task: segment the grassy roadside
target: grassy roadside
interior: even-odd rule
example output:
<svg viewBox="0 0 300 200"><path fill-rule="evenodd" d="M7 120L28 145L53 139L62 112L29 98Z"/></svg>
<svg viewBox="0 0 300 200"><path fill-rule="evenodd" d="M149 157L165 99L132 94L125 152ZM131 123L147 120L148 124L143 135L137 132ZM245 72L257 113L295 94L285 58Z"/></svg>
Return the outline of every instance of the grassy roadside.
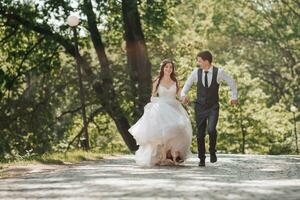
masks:
<svg viewBox="0 0 300 200"><path fill-rule="evenodd" d="M47 153L42 155L29 157L27 158L10 161L4 161L0 162L0 178L10 177L16 175L22 175L22 166L24 170L26 168L24 167L39 165L63 165L67 165L79 163L83 161L86 161L99 160L112 155L112 154L99 153L99 152L92 151L74 150L75 151L71 151L64 153L57 152L53 153ZM13 173L11 172L15 170L13 169L17 169L18 173Z"/></svg>

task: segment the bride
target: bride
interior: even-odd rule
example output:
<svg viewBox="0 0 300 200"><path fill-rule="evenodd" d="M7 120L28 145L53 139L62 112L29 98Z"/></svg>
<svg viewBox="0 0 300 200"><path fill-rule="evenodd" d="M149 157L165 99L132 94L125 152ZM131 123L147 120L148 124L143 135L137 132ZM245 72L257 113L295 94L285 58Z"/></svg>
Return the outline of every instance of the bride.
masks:
<svg viewBox="0 0 300 200"><path fill-rule="evenodd" d="M135 154L136 164L145 166L162 165L176 165L185 161L190 154L190 148L192 137L192 130L190 121L187 113L179 101L176 100L176 95L180 94L179 84L176 78L174 63L170 60L167 59L162 61L160 68L160 72L153 84L151 102L145 106L143 116L128 130L136 140L139 147Z"/></svg>

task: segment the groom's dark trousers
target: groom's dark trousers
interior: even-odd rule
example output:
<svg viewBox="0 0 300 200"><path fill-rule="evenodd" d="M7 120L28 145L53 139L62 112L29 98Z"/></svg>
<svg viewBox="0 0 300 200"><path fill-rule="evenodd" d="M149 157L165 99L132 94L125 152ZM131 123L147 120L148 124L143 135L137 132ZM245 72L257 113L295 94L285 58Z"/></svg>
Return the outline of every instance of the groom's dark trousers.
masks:
<svg viewBox="0 0 300 200"><path fill-rule="evenodd" d="M205 142L206 128L209 135L209 153L215 153L216 151L217 133L216 128L218 120L219 114L219 85L217 82L217 78L218 68L214 67L213 66L212 79L210 86L208 88L207 80L203 85L202 76L202 69L198 70L197 94L197 99L195 103L195 110L197 129L198 157L201 159L205 159Z"/></svg>

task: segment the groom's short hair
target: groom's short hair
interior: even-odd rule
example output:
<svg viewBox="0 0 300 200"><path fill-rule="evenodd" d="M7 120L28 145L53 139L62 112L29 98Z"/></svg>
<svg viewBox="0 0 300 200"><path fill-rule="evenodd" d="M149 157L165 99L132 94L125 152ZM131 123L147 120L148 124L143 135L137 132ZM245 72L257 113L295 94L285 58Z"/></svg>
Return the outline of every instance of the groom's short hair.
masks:
<svg viewBox="0 0 300 200"><path fill-rule="evenodd" d="M212 58L212 54L208 51L203 51L197 54L197 58L200 57L204 60L208 60L211 64L213 59Z"/></svg>

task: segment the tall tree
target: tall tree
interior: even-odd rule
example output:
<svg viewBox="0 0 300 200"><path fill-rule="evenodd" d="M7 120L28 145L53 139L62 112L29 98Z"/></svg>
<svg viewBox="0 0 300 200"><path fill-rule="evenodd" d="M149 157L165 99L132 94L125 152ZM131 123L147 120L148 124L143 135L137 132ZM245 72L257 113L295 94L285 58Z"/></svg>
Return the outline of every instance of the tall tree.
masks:
<svg viewBox="0 0 300 200"><path fill-rule="evenodd" d="M128 72L132 81L131 86L133 92L133 96L136 97L134 101L136 107L135 110L139 113L136 115L140 115L146 102L149 101L151 92L150 90L151 82L151 65L149 60L144 36L141 25L141 21L140 16L138 10L137 0L122 0L122 15L124 27L124 35L126 43L127 64L128 68Z"/></svg>
<svg viewBox="0 0 300 200"><path fill-rule="evenodd" d="M105 51L105 47L98 27L101 16L97 15L93 10L94 6L91 0L84 0L82 5L79 6L87 19L83 23L86 27L90 35L97 56L100 69L95 71L87 59L80 54L77 58L85 73L86 79L92 87L98 98L99 103L114 121L120 133L129 149L133 151L137 149L136 141L128 131L130 126L129 122L120 104L118 96L115 90L113 81L114 76L111 70L112 66ZM0 14L3 22L7 28L7 38L15 31L16 27L20 27L21 31L26 31L37 34L41 37L54 42L58 45L64 48L66 53L76 59L75 49L69 38L67 28L64 24L60 26L55 26L51 24L51 20L65 20L73 9L67 2L61 3L49 0L42 5L37 3L22 4L7 0L0 3ZM150 93L151 75L150 71L151 67L148 57L137 6L137 1L125 1L121 3L124 17L125 36L127 44L128 66L131 75L132 82L138 83L138 87L132 89L135 94L135 103L137 110L141 110L144 104L148 101ZM51 14L47 13L47 9L52 9L55 19L51 19ZM132 71L138 71L138 75L132 76ZM125 16L130 16L134 18L125 20ZM18 76L24 76L25 72L17 75ZM135 112L135 115L140 115L140 112ZM104 4L109 4L109 2L104 1ZM64 12L59 12L60 8Z"/></svg>
<svg viewBox="0 0 300 200"><path fill-rule="evenodd" d="M212 17L213 24L208 29L209 36L220 38L220 35L224 36L228 36L227 43L228 47L226 53L227 57L238 57L242 60L250 65L248 69L254 77L259 77L265 86L265 91L272 90L274 95L270 99L270 104L283 100L287 105L288 110L291 104L300 105L300 90L299 86L300 76L300 58L299 39L300 33L299 6L299 2L291 0L291 1L282 0L278 1L269 0L267 1L259 0L257 1L212 1L214 11Z"/></svg>

